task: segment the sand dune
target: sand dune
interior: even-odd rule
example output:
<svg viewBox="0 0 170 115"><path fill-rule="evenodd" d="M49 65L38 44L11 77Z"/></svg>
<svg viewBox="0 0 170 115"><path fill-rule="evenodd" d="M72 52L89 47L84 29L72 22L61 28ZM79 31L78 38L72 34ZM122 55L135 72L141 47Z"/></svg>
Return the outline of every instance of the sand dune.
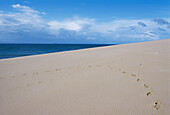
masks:
<svg viewBox="0 0 170 115"><path fill-rule="evenodd" d="M0 60L0 115L168 115L170 112L170 39L164 40L122 45L110 46L72 51L31 56Z"/></svg>

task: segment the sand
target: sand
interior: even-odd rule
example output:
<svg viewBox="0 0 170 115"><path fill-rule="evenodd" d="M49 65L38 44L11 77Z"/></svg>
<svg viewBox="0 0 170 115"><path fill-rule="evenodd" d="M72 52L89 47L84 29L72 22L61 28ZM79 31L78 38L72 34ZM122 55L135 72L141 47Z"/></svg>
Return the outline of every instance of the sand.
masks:
<svg viewBox="0 0 170 115"><path fill-rule="evenodd" d="M161 40L149 42L137 43L103 47L64 52L30 56L8 59L4 59L0 60L0 115L168 115L170 112L170 48L170 39L166 40Z"/></svg>

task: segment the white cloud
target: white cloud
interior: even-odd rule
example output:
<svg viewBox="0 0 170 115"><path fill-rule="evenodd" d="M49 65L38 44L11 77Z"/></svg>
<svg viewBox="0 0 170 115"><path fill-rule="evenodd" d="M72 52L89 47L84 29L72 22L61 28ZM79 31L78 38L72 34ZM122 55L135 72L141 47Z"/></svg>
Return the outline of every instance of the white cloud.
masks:
<svg viewBox="0 0 170 115"><path fill-rule="evenodd" d="M19 9L17 10L21 12L11 13L0 13L0 23L1 21L0 26L1 26L0 30L6 32L25 31L24 30L24 29L28 30L33 31L36 29L41 29L45 26L44 23L44 19L38 14L40 14L39 12L34 10L29 7L25 6L22 6L18 4L14 5L12 5L12 7L17 9Z"/></svg>
<svg viewBox="0 0 170 115"><path fill-rule="evenodd" d="M46 24L48 24L50 29L53 31L58 31L60 29L64 29L73 31L77 31L77 32L81 30L86 26L88 25L92 25L94 20L93 19L83 18L85 19L80 19L77 17L72 18L74 19L68 19L60 22L58 21L50 21Z"/></svg>
<svg viewBox="0 0 170 115"><path fill-rule="evenodd" d="M17 5L12 5L13 8L23 7L19 4L15 4Z"/></svg>
<svg viewBox="0 0 170 115"><path fill-rule="evenodd" d="M134 38L144 40L153 40L158 39L162 36L161 35L160 31L158 31L158 25L154 23L151 19L136 20L130 19L132 20L114 20L110 22L106 22L101 24L94 24L94 25L90 27L90 31L94 32L98 32L101 33L106 36L110 35L111 36L115 38L126 38L130 40L132 38ZM143 27L145 26L139 26L139 22L142 22L148 26ZM167 31L170 35L170 29L169 29ZM170 19L166 19L169 20L170 20ZM156 33L158 34L153 34Z"/></svg>
<svg viewBox="0 0 170 115"><path fill-rule="evenodd" d="M158 37L156 33L147 31L148 32L145 32L147 36L151 39L156 39L154 40L158 39Z"/></svg>
<svg viewBox="0 0 170 115"><path fill-rule="evenodd" d="M18 9L20 11L27 13L28 15L34 13L39 13L39 12L34 10L27 6L23 6L19 4L15 4L17 5L12 5L12 7Z"/></svg>
<svg viewBox="0 0 170 115"><path fill-rule="evenodd" d="M26 3L31 3L28 1L23 1Z"/></svg>
<svg viewBox="0 0 170 115"><path fill-rule="evenodd" d="M33 9L27 6L19 5L21 4L15 4L17 5L12 5L12 7L18 10L17 12L9 13L0 12L0 34L4 33L8 34L9 33L19 34L17 33L30 33L31 36L32 34L31 33L37 33L41 34L42 33L47 35L46 38L49 38L49 36L53 36L54 40L56 38L65 38L63 37L69 38L74 37L75 39L80 38L86 39L89 40L97 40L99 39L105 41L119 41L123 40L127 41L138 40L136 41L145 40L153 40L161 38L163 36L163 32L159 30L158 29L160 25L156 24L155 22L150 19L123 19L115 20L108 22L99 23L94 20L95 19L85 18L75 17L67 19L63 19L63 21L53 20L48 20L44 19L42 14L45 14L45 12L40 12ZM169 36L170 32L170 28L164 28L168 34ZM141 24L144 25L148 25L146 26L141 26ZM170 21L168 18L165 20Z"/></svg>
<svg viewBox="0 0 170 115"><path fill-rule="evenodd" d="M141 20L112 20L114 21L102 23L93 25L90 29L92 30L90 31L95 31L105 34L107 34L119 31L125 31L125 30L127 31L133 28L133 27L137 27L138 26L138 22L143 21ZM138 28L140 28L139 26Z"/></svg>
<svg viewBox="0 0 170 115"><path fill-rule="evenodd" d="M75 22L60 22L56 21L52 21L47 24L50 26L50 29L58 31L59 29L63 29L77 31L81 30L82 26L81 28L81 25L80 25Z"/></svg>

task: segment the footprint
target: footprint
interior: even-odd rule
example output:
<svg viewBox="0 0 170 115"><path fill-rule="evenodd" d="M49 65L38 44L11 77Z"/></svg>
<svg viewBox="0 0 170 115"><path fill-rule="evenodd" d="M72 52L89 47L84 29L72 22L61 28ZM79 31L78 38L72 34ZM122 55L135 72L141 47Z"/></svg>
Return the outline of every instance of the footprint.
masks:
<svg viewBox="0 0 170 115"><path fill-rule="evenodd" d="M92 67L90 64L88 67Z"/></svg>
<svg viewBox="0 0 170 115"><path fill-rule="evenodd" d="M144 84L145 89L146 88L148 88L150 87L146 84Z"/></svg>
<svg viewBox="0 0 170 115"><path fill-rule="evenodd" d="M26 74L21 75L24 76L26 76Z"/></svg>
<svg viewBox="0 0 170 115"><path fill-rule="evenodd" d="M0 77L1 80L3 78L1 77Z"/></svg>
<svg viewBox="0 0 170 115"><path fill-rule="evenodd" d="M138 79L137 78L137 82L140 82L142 80Z"/></svg>
<svg viewBox="0 0 170 115"><path fill-rule="evenodd" d="M44 72L51 72L48 70L46 71Z"/></svg>
<svg viewBox="0 0 170 115"><path fill-rule="evenodd" d="M159 100L158 100L154 103L153 108L154 108L158 110L161 108L161 104Z"/></svg>
<svg viewBox="0 0 170 115"><path fill-rule="evenodd" d="M38 72L34 72L33 74L38 74L36 75L40 74Z"/></svg>
<svg viewBox="0 0 170 115"><path fill-rule="evenodd" d="M55 70L57 71L62 70L58 68L58 69Z"/></svg>
<svg viewBox="0 0 170 115"><path fill-rule="evenodd" d="M147 96L149 96L153 94L154 93L150 91L150 92L147 93Z"/></svg>
<svg viewBox="0 0 170 115"><path fill-rule="evenodd" d="M135 77L136 75L135 74L131 74L131 76Z"/></svg>
<svg viewBox="0 0 170 115"><path fill-rule="evenodd" d="M121 73L125 74L127 72L124 71Z"/></svg>

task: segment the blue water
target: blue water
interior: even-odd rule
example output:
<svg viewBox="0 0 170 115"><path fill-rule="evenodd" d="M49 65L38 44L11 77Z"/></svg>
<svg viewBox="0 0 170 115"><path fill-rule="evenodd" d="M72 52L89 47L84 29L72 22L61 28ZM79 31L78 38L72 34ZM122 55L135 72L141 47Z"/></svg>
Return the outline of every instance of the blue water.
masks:
<svg viewBox="0 0 170 115"><path fill-rule="evenodd" d="M0 44L0 59L10 58L17 57L33 55L49 53L56 52L61 52L65 51L81 49L97 47L108 46L108 44Z"/></svg>

